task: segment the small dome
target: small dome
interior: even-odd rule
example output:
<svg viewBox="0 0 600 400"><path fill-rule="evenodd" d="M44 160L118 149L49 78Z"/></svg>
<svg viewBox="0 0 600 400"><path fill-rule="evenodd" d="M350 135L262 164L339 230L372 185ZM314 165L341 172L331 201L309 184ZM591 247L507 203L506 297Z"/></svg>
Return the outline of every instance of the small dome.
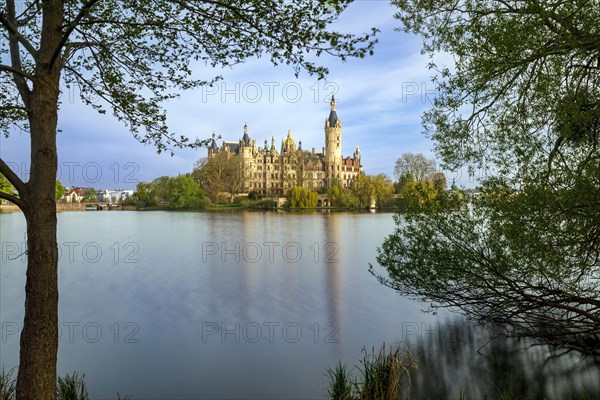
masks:
<svg viewBox="0 0 600 400"><path fill-rule="evenodd" d="M290 130L288 130L288 133L283 145L283 147L287 150L292 150L296 148L295 142L293 138L291 136Z"/></svg>

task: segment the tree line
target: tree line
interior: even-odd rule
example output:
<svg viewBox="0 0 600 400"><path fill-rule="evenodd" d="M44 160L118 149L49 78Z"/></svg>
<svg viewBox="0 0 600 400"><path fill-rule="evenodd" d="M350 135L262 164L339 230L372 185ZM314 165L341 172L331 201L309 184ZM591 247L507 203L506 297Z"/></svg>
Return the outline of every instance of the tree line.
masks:
<svg viewBox="0 0 600 400"><path fill-rule="evenodd" d="M199 184L189 175L182 175L175 177L164 176L154 179L151 183L139 182L136 187L136 191L125 202L126 205L133 205L139 208L164 208L176 210L202 209L207 207L210 203Z"/></svg>

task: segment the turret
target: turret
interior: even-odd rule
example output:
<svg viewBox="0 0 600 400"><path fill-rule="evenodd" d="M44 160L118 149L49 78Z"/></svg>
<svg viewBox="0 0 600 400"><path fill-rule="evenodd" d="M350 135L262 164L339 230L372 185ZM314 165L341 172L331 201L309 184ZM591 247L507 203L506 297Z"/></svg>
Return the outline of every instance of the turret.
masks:
<svg viewBox="0 0 600 400"><path fill-rule="evenodd" d="M240 140L240 144L239 153L245 163L249 162L253 155L253 150L252 141L248 133L248 127L246 122L244 125L244 133L242 139Z"/></svg>
<svg viewBox="0 0 600 400"><path fill-rule="evenodd" d="M209 157L212 154L216 153L218 151L218 147L216 141L216 135L213 130L212 137L212 139L211 144L208 150Z"/></svg>
<svg viewBox="0 0 600 400"><path fill-rule="evenodd" d="M330 185L333 179L337 177L341 174L341 165L342 161L341 148L341 144L342 124L336 113L336 102L334 96L332 96L330 104L331 109L328 117L325 121L325 161L327 170L326 175L328 179L328 185Z"/></svg>
<svg viewBox="0 0 600 400"><path fill-rule="evenodd" d="M245 121L244 128L244 134L242 140L242 145L247 147L250 146L250 138L248 134L248 127L246 122Z"/></svg>

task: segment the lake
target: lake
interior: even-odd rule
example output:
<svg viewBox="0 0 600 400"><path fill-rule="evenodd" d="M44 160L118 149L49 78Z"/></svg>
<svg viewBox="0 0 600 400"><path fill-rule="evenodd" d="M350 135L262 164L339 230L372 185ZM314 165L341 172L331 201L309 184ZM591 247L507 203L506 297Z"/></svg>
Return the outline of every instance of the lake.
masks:
<svg viewBox="0 0 600 400"><path fill-rule="evenodd" d="M259 398L288 399L325 397L327 384L326 369L340 362L355 366L361 357L361 348L410 341L422 366L414 385L419 398L457 397L461 389L472 396L496 395L493 385L508 379L516 390L536 389L551 398L560 398L575 389L598 390L599 370L574 357L550 366L543 364L543 352L527 343L498 341L490 330L462 321L456 314L444 311L435 315L422 312L428 305L406 298L379 284L368 271L369 262L375 264L376 249L394 228L391 214L241 212L229 213L145 212L65 212L58 215L60 318L59 373L84 372L91 399L116 398L116 393L133 395L136 399ZM0 364L8 370L18 364L19 333L23 318L25 271L25 220L20 213L0 213L2 252L0 275L0 318L2 325Z"/></svg>

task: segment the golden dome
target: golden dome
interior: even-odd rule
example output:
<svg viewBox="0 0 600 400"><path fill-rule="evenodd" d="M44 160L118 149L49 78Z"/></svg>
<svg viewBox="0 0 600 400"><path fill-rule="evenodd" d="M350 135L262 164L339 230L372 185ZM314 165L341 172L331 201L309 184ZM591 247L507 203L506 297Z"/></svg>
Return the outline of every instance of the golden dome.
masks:
<svg viewBox="0 0 600 400"><path fill-rule="evenodd" d="M292 150L296 148L295 142L293 138L291 136L290 130L288 130L288 133L286 138L284 142L284 148L288 150Z"/></svg>

